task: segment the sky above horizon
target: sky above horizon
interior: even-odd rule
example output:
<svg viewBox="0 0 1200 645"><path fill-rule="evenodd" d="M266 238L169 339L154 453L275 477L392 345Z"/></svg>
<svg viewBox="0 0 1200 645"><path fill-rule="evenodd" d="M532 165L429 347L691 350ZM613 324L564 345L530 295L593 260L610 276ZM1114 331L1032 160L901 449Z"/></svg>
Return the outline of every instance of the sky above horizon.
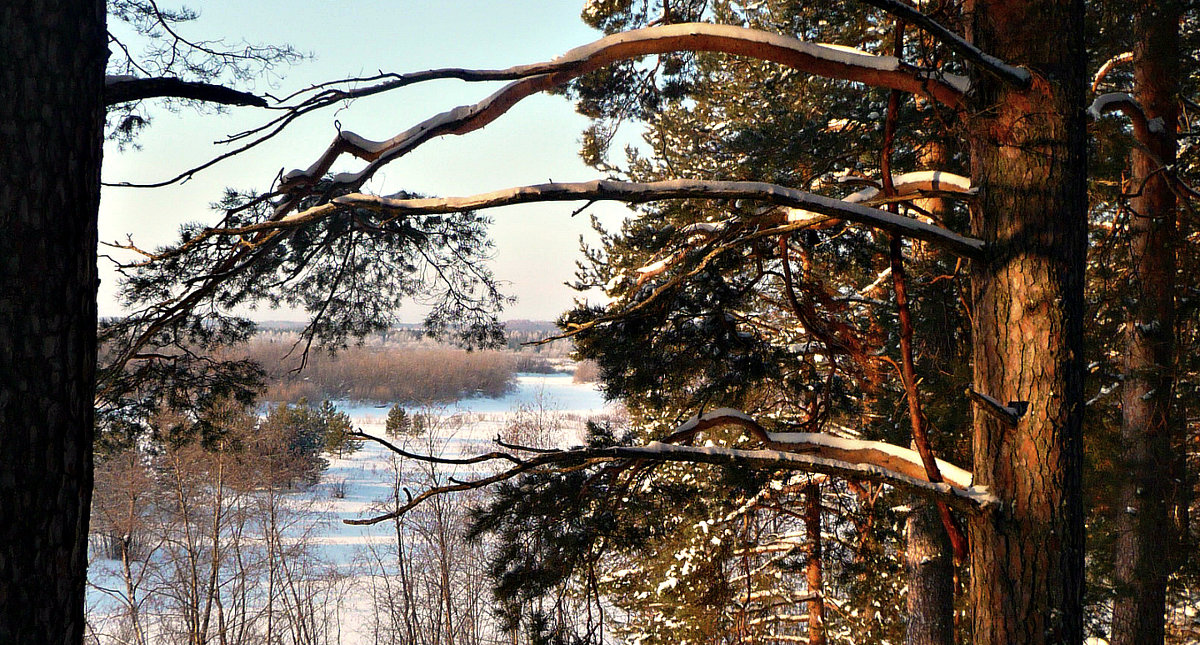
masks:
<svg viewBox="0 0 1200 645"><path fill-rule="evenodd" d="M287 43L315 57L283 71L282 78L258 81L249 91L282 95L317 82L384 72L408 72L440 67L498 68L550 59L600 36L577 17L583 2L461 0L451 3L362 1L353 3L207 0L199 7L200 19L183 27L185 35L206 39L222 38L231 43ZM126 236L143 249L172 242L182 222L216 222L220 216L209 207L227 188L266 190L279 172L308 166L328 146L339 126L370 139L385 139L439 112L485 98L502 84L447 80L412 86L335 110L312 112L271 141L203 172L183 184L162 188L105 187L101 193L100 242L126 241ZM366 188L381 195L405 190L446 197L551 181L582 181L602 177L579 160L579 138L587 122L563 97L538 95L525 100L488 127L467 135L434 139L380 173ZM503 313L503 319L553 320L579 295L563 283L573 278L581 234L593 240L588 214L598 214L607 226L616 226L627 211L619 204L597 204L578 217L569 216L581 203L511 206L486 212L493 218L494 273L518 302ZM222 114L201 114L188 108L175 112L151 109L152 124L138 139L139 149L105 148L104 182L150 182L164 180L226 151L214 140L264 123L272 115L253 108L236 108ZM104 317L120 315L116 274L102 258L99 314ZM260 310L249 315L257 320L300 320L303 312ZM425 310L415 304L399 312L405 322L419 322ZM345 161L335 165L333 172L357 169L362 162Z"/></svg>

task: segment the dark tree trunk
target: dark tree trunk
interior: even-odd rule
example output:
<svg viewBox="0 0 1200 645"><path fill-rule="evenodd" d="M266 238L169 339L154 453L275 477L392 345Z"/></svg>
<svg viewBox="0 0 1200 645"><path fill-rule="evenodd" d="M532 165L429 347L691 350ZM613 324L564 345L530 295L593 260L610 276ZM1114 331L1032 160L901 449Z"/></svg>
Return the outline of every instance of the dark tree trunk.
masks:
<svg viewBox="0 0 1200 645"><path fill-rule="evenodd" d="M1029 407L1014 428L976 409L973 426L975 483L988 487L1002 502L1001 509L971 520L973 639L978 645L1082 643L1083 533L1081 484L1082 324L1086 231L1086 161L1084 95L1083 3L1079 0L1057 2L1026 0L976 1L969 6L972 38L980 48L1032 70L1034 81L1023 90L986 76L976 76L968 119L973 180L980 192L972 211L972 233L990 244L989 254L972 266L974 387L1003 402L1026 401Z"/></svg>
<svg viewBox="0 0 1200 645"><path fill-rule="evenodd" d="M954 605L954 568L950 544L936 505L923 500L915 502L906 524L906 548L905 555L908 591L907 596L908 620L905 637L905 645L951 645L954 641L953 609Z"/></svg>
<svg viewBox="0 0 1200 645"><path fill-rule="evenodd" d="M96 313L96 234L103 120L103 76L106 57L105 6L102 1L9 1L0 6L0 165L0 643L70 645L83 641L87 533L92 482L92 451Z"/></svg>
<svg viewBox="0 0 1200 645"><path fill-rule="evenodd" d="M1174 163L1176 155L1179 4L1174 2L1140 1L1136 10L1134 58L1135 95L1149 118L1161 118L1164 127L1150 130L1143 149L1135 147L1131 153L1132 171L1129 188L1135 194L1130 203L1129 309L1126 316L1123 366L1121 439L1126 452L1120 463L1115 571L1117 594L1113 610L1112 639L1113 645L1144 645L1163 642L1166 587L1172 552L1170 501L1175 497L1173 479L1177 475L1172 447L1176 423L1171 410L1173 396L1176 201L1162 166Z"/></svg>

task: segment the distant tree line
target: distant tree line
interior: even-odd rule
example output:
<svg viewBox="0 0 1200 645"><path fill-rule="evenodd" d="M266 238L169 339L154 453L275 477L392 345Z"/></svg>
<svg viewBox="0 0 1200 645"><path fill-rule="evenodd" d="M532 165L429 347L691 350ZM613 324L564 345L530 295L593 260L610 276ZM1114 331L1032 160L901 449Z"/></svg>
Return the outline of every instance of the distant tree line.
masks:
<svg viewBox="0 0 1200 645"><path fill-rule="evenodd" d="M312 352L303 371L293 371L296 364L285 357L292 347L291 343L255 340L249 343L243 351L245 357L261 365L265 371L267 387L264 399L274 401L344 399L425 404L443 403L478 395L497 397L506 393L514 386L519 360L518 356L498 351L467 351L448 347L404 349L389 347L351 347L334 355Z"/></svg>

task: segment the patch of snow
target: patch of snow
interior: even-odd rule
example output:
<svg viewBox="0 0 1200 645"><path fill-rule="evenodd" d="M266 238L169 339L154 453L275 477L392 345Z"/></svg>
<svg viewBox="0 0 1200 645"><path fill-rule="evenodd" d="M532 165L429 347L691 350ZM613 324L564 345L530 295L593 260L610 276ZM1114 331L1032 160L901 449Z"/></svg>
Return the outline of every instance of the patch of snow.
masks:
<svg viewBox="0 0 1200 645"><path fill-rule="evenodd" d="M1130 94L1123 92L1113 92L1101 95L1096 98L1088 108L1087 113L1093 120L1099 119L1106 113L1114 109L1119 105L1123 103L1129 103L1136 104L1136 102Z"/></svg>
<svg viewBox="0 0 1200 645"><path fill-rule="evenodd" d="M923 468L923 463L917 451L884 442L845 438L823 433L768 433L768 436L772 442L783 444L809 445L826 447L849 451L859 451L872 450L907 461ZM938 469L944 480L960 488L969 488L972 484L973 478L971 473L948 462L937 459Z"/></svg>

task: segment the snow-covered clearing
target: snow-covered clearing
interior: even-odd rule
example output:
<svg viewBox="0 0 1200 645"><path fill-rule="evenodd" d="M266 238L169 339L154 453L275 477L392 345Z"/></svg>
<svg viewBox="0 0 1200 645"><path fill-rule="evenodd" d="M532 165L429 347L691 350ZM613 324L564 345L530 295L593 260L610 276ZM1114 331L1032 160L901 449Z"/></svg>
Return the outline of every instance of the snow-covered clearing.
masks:
<svg viewBox="0 0 1200 645"><path fill-rule="evenodd" d="M274 629L280 642L339 643L349 645L392 641L396 624L381 625L380 615L395 611L396 594L387 579L397 574L399 550L427 560L441 557L455 568L454 594L475 594L474 607L462 609L485 621L490 597L482 581L478 549L465 564L460 555L470 550L455 538L449 557L430 553L428 523L444 518L454 532L463 528L463 509L417 508L405 519L399 548L397 525L390 521L371 526L349 526L341 520L370 517L403 502L405 487L414 494L431 485L480 473L490 466L431 466L398 460L383 445L367 441L358 451L343 457L328 455L329 465L318 484L280 495L282 524L275 547L269 547L261 511L261 493L241 493L242 499L231 504L229 515L247 513L220 543L220 594L228 594L225 604L264 605L268 594L274 599L270 613L255 607L224 606L211 613L210 637L220 621L241 622L250 633ZM501 399L468 399L451 406L431 409L408 408L410 414L423 415L427 431L419 437L387 438L413 452L461 457L495 449L494 438L503 433L511 440L514 425L525 429L514 437L525 443L565 446L579 444L586 421L613 413L593 384L575 384L570 374L519 374L517 389ZM204 607L204 601L180 596L197 595L194 590L179 590L191 564L186 553L193 552L204 570L213 562L211 540L186 549L183 538L161 528L159 534L172 536L154 543L146 562L132 562L133 603L120 560L94 558L89 573L88 610L91 627L98 643L139 642L132 626L130 606L136 606L145 642L175 642L190 617L185 606ZM383 438L389 406L343 401L337 407L351 416L355 428ZM302 554L294 565L271 565L269 554L294 547ZM428 581L420 577L428 563L409 570L417 595ZM295 625L288 613L317 615L310 626ZM270 565L283 567L278 573L263 573Z"/></svg>

